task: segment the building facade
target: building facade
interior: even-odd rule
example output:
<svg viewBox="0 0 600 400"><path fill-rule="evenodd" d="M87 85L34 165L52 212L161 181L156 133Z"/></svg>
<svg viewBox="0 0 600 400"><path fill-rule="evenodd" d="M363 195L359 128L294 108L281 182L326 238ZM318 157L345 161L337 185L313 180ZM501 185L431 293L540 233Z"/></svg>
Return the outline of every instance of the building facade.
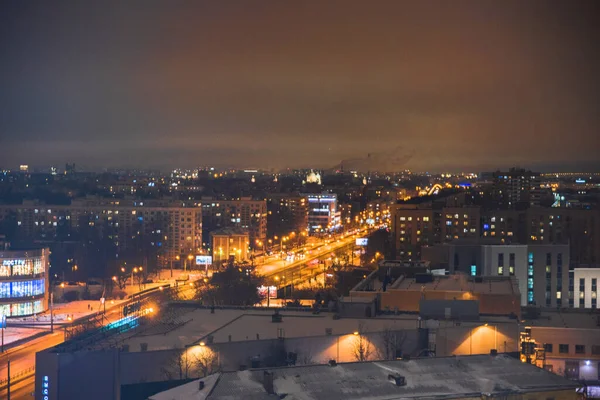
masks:
<svg viewBox="0 0 600 400"><path fill-rule="evenodd" d="M338 210L337 195L335 194L323 193L321 194L307 194L308 204L308 226L309 234L316 235L337 230L341 225L341 220L340 211Z"/></svg>
<svg viewBox="0 0 600 400"><path fill-rule="evenodd" d="M211 247L213 259L213 263L218 265L233 259L236 262L246 261L249 257L249 251L250 239L248 234L246 231L236 229L226 228L211 233Z"/></svg>
<svg viewBox="0 0 600 400"><path fill-rule="evenodd" d="M528 206L539 206L541 194L540 183L540 175L539 173L517 168L512 168L508 171L504 172L498 171L493 173L492 199L498 203L501 208L514 208L521 204Z"/></svg>
<svg viewBox="0 0 600 400"><path fill-rule="evenodd" d="M251 243L256 243L258 240L264 242L267 236L267 200L254 200L248 197L234 200L202 200L203 227L209 236L212 232L226 227L239 228L248 232Z"/></svg>
<svg viewBox="0 0 600 400"><path fill-rule="evenodd" d="M48 309L49 287L49 248L22 250L0 250L0 316L11 317L31 315L43 312Z"/></svg>
<svg viewBox="0 0 600 400"><path fill-rule="evenodd" d="M577 268L573 270L574 286L574 297L575 301L574 304L575 308L598 309L598 292L597 288L600 281L600 268Z"/></svg>
<svg viewBox="0 0 600 400"><path fill-rule="evenodd" d="M308 228L308 197L297 194L270 194L267 200L267 208L268 212L267 223L268 237L279 236L283 236L291 232L305 232Z"/></svg>
<svg viewBox="0 0 600 400"><path fill-rule="evenodd" d="M19 205L0 205L0 220L10 220L14 222L21 236L36 241L49 242L71 240L71 235L84 229L93 230L101 236L110 239L118 253L123 253L140 245L139 238L144 237L164 255L165 262L181 254L195 253L201 248L202 228L202 211L197 203L174 200L147 200L86 198L79 200L73 200L70 205L51 205L29 202Z"/></svg>

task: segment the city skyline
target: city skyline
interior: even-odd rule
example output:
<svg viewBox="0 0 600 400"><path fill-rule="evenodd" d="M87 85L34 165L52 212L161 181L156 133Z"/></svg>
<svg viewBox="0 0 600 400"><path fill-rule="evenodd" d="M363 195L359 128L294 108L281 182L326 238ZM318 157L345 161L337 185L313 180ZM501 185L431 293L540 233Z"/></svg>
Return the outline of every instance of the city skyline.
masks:
<svg viewBox="0 0 600 400"><path fill-rule="evenodd" d="M0 78L0 127L2 167L22 165L62 165L67 161L91 167L124 167L167 168L203 165L266 168L334 167L344 160L364 160L368 154L380 156L377 162L420 171L485 171L517 165L541 171L559 170L582 171L597 169L598 130L600 123L597 114L600 58L595 50L598 40L598 9L594 2L552 4L512 2L497 3L463 2L449 4L333 2L310 4L263 2L254 5L217 3L147 4L142 9L134 3L84 6L65 1L53 4L10 4L0 18L0 50L3 54Z"/></svg>

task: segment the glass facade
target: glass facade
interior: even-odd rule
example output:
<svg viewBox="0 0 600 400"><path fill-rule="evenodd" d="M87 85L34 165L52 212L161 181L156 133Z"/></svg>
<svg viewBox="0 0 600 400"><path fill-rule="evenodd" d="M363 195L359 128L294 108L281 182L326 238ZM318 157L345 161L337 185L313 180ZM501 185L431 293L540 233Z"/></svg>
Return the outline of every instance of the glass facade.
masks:
<svg viewBox="0 0 600 400"><path fill-rule="evenodd" d="M47 306L46 279L49 253L47 249L26 251L0 251L0 315L10 316L24 316L44 312Z"/></svg>
<svg viewBox="0 0 600 400"><path fill-rule="evenodd" d="M45 279L35 279L37 280L27 281L5 282L0 282L0 299L11 298L18 298L41 295L44 294L45 288Z"/></svg>

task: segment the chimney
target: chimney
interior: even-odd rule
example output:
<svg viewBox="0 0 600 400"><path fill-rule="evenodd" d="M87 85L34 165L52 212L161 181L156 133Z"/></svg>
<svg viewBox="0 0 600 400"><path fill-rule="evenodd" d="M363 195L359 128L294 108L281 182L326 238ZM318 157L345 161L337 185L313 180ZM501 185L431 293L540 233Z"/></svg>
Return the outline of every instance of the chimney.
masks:
<svg viewBox="0 0 600 400"><path fill-rule="evenodd" d="M269 394L274 394L273 377L273 373L272 373L268 371L264 371L263 376L263 384L265 391Z"/></svg>
<svg viewBox="0 0 600 400"><path fill-rule="evenodd" d="M199 383L199 391L202 391L204 389L205 385L204 381L200 380Z"/></svg>
<svg viewBox="0 0 600 400"><path fill-rule="evenodd" d="M497 356L498 354L498 353L497 349L491 349L490 351L490 355L493 356Z"/></svg>
<svg viewBox="0 0 600 400"><path fill-rule="evenodd" d="M332 359L330 360L329 360L328 364L330 365L328 366L335 367L337 364L336 360Z"/></svg>

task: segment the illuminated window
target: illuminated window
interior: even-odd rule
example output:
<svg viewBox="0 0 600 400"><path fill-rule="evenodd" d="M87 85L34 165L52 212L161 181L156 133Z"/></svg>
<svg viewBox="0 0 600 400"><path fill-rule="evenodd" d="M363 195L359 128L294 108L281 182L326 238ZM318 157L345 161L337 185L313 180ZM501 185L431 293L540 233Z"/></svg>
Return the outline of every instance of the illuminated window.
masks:
<svg viewBox="0 0 600 400"><path fill-rule="evenodd" d="M423 221L426 222L428 222L429 221L429 217L423 217Z"/></svg>

